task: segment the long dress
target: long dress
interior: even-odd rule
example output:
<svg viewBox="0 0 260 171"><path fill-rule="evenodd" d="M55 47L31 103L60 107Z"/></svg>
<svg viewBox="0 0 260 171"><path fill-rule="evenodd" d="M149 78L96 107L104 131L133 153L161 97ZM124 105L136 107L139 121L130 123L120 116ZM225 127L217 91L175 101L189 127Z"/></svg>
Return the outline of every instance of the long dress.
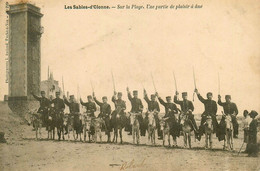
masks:
<svg viewBox="0 0 260 171"><path fill-rule="evenodd" d="M256 119L253 119L249 125L248 138L248 155L251 156L257 156L258 151L257 138L257 126L258 124Z"/></svg>

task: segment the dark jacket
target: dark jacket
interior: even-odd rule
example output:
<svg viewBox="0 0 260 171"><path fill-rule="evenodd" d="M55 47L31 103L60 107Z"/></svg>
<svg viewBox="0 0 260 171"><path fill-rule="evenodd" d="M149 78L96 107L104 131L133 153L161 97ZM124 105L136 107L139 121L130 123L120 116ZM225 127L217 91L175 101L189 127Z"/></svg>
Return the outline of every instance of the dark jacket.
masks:
<svg viewBox="0 0 260 171"><path fill-rule="evenodd" d="M148 105L148 110L150 111L154 111L155 110L159 112L160 112L160 110L159 105L157 101L153 101L149 99L147 95L146 94L144 98Z"/></svg>
<svg viewBox="0 0 260 171"><path fill-rule="evenodd" d="M189 110L194 111L194 107L192 102L188 100L184 100L182 101L178 100L177 96L174 96L174 101L175 103L180 105L181 106L181 110L185 113Z"/></svg>
<svg viewBox="0 0 260 171"><path fill-rule="evenodd" d="M203 114L206 115L213 115L215 116L217 112L217 105L216 101L207 99L204 99L200 94L196 95L198 96L198 98L204 105L205 110L204 110Z"/></svg>
<svg viewBox="0 0 260 171"><path fill-rule="evenodd" d="M131 107L131 112L138 113L143 111L143 105L141 99L137 98L133 98L129 92L128 94L128 98L131 103L132 109Z"/></svg>
<svg viewBox="0 0 260 171"><path fill-rule="evenodd" d="M233 114L237 115L238 114L238 110L236 104L231 102L232 103L222 102L221 101L219 98L218 103L219 105L223 107L225 115L226 114Z"/></svg>
<svg viewBox="0 0 260 171"><path fill-rule="evenodd" d="M86 113L88 113L92 116L94 117L95 116L94 113L97 109L96 108L96 104L93 102L88 102L84 103L80 98L80 103L84 106L86 107Z"/></svg>
<svg viewBox="0 0 260 171"><path fill-rule="evenodd" d="M54 106L55 111L59 112L63 112L65 108L65 105L63 99L59 98L56 98L52 100L51 103L52 104L53 102Z"/></svg>
<svg viewBox="0 0 260 171"><path fill-rule="evenodd" d="M65 104L69 107L70 113L76 113L80 112L79 105L78 103L74 102L70 102L66 99L64 99Z"/></svg>

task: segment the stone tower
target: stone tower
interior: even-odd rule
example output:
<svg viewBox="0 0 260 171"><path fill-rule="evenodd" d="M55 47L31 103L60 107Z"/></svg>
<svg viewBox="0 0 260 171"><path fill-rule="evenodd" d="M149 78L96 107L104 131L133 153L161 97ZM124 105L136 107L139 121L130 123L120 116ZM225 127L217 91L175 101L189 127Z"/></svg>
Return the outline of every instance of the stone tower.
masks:
<svg viewBox="0 0 260 171"><path fill-rule="evenodd" d="M35 94L39 94L41 77L40 76L41 61L40 42L41 34L43 33L43 29L41 26L41 17L44 15L40 13L40 8L30 4L26 3L17 4L11 5L7 13L9 16L9 79L9 83L8 98L9 106L13 112L17 112L21 114L26 111L34 106L35 102L31 94L32 90Z"/></svg>

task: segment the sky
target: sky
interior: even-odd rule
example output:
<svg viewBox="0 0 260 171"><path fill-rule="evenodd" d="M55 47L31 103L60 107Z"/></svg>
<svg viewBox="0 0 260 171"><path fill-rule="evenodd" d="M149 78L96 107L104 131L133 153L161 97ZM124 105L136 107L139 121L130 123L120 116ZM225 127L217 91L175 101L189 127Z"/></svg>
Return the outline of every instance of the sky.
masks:
<svg viewBox="0 0 260 171"><path fill-rule="evenodd" d="M151 76L152 72L156 89L161 97L164 98L169 95L173 96L176 91L173 76L174 71L179 92L187 91L191 101L194 89L193 68L195 73L196 85L200 93L205 97L207 92L213 92L213 98L217 101L218 88L224 100L224 95L229 94L237 105L241 116L244 109L260 111L259 99L260 95L260 32L260 4L258 0L249 1L245 3L241 0L236 1L216 0L193 1L167 0L160 1L156 0L120 1L92 1L63 1L39 0L30 2L41 8L43 14L42 23L44 30L41 40L41 79L46 81L48 65L53 73L55 79L61 82L63 75L65 90L77 95L77 87L79 85L80 95L85 101L87 95L91 94L91 79L97 97L101 100L101 96L111 97L113 93L112 70L114 75L116 90L123 92L123 97L127 102L128 109L130 110L130 104L127 99L125 87L129 86L130 90L139 90L139 97L143 97L143 86L147 90L148 94L155 93ZM87 5L94 4L103 5L132 4L145 5L148 3L156 5L168 4L203 4L203 9L157 10L68 10L64 9L64 5ZM6 72L5 55L6 51L5 46L6 17L5 8L5 1L1 0L0 6L0 100L9 92L5 82ZM203 104L195 97L195 113L203 113ZM224 109L219 106L218 114ZM7 1L11 4L18 2L17 1ZM218 85L218 74L220 83ZM159 107L164 110L163 106Z"/></svg>

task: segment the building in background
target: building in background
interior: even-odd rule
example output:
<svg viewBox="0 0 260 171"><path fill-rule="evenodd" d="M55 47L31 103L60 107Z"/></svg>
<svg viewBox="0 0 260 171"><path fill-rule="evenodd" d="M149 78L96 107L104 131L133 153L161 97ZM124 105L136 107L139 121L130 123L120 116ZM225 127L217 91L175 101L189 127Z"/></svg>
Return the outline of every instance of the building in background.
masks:
<svg viewBox="0 0 260 171"><path fill-rule="evenodd" d="M9 64L8 93L8 103L10 108L13 112L17 112L18 114L22 114L36 104L36 103L31 94L32 90L35 94L39 94L40 90L41 74L40 72L41 68L41 53L40 46L41 36L43 32L43 28L41 25L41 17L44 15L40 13L40 8L37 7L28 3L20 3L18 4L10 5L10 9L6 11L9 16L9 56Z"/></svg>
<svg viewBox="0 0 260 171"><path fill-rule="evenodd" d="M48 70L48 75L47 80L41 81L40 87L41 91L45 91L46 93L46 97L51 99L54 98L55 98L55 92L61 92L61 95L63 95L63 93L60 87L59 86L59 81L54 80L53 74L51 71L49 75L49 68Z"/></svg>

